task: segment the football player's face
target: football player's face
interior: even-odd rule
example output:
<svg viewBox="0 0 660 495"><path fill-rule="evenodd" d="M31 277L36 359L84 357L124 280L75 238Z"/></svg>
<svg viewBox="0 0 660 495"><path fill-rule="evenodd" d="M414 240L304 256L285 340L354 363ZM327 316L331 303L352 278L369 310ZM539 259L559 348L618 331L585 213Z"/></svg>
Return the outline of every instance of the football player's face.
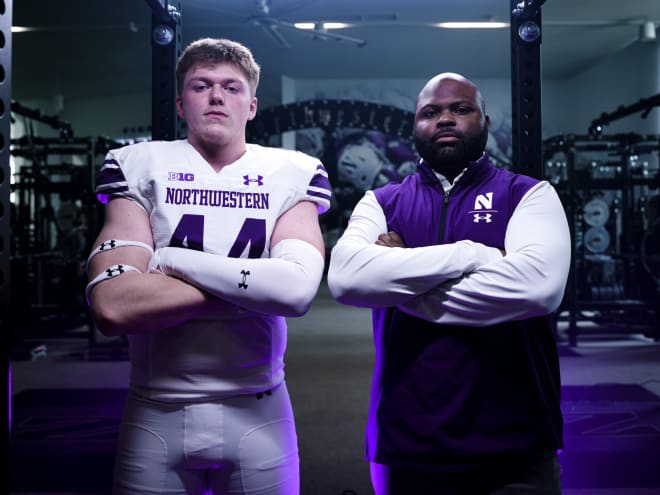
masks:
<svg viewBox="0 0 660 495"><path fill-rule="evenodd" d="M240 69L230 63L207 65L194 65L185 76L181 93L177 98L177 108L179 116L187 122L188 130L188 139L193 145L198 144L206 147L245 143L245 128L247 121L255 117L257 100L251 93L247 79Z"/></svg>

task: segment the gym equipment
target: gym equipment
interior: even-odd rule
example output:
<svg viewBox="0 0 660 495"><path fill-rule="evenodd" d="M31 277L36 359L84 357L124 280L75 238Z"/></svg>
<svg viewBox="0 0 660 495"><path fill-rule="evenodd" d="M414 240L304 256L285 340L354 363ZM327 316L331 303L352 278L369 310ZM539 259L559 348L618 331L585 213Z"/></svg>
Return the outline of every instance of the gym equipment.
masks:
<svg viewBox="0 0 660 495"><path fill-rule="evenodd" d="M660 227L658 212L660 177L660 136L631 134L603 135L599 134L581 135L556 135L544 141L544 177L554 184L565 207L574 244L569 279L564 300L558 314L568 320L569 345L577 346L578 335L587 331L591 333L640 333L650 338L659 339L658 308L660 304L660 276L658 258ZM586 322L596 325L582 325Z"/></svg>

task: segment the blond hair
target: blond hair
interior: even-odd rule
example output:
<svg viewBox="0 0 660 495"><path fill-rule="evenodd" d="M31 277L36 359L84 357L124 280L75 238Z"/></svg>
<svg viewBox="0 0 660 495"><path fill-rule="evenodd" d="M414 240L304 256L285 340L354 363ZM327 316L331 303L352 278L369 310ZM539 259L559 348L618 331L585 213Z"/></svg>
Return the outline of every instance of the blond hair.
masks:
<svg viewBox="0 0 660 495"><path fill-rule="evenodd" d="M256 94L256 90L259 83L260 67L255 60L250 49L239 43L228 39L208 38L203 38L190 43L184 50L179 59L176 68L177 88L180 95L182 91L185 77L190 70L197 66L205 66L228 62L237 67L246 76L252 97Z"/></svg>

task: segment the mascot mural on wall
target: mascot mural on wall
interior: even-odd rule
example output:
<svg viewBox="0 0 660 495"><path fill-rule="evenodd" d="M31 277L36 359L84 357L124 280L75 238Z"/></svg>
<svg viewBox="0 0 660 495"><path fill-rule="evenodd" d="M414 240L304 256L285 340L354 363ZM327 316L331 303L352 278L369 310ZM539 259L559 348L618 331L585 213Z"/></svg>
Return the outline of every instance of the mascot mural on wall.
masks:
<svg viewBox="0 0 660 495"><path fill-rule="evenodd" d="M329 132L318 128L296 132L296 149L325 160L326 166L333 189L333 194L330 210L320 217L327 247L332 247L343 231L354 207L365 191L392 182L398 182L406 176L416 171L417 154L411 141L377 131L368 131L352 128L342 128Z"/></svg>

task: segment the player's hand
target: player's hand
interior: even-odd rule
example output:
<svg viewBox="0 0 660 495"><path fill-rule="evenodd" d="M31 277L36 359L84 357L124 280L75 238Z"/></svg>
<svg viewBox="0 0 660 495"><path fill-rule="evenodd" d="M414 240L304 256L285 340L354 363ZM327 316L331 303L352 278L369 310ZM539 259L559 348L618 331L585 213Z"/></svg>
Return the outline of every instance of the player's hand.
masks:
<svg viewBox="0 0 660 495"><path fill-rule="evenodd" d="M403 248L407 247L398 234L392 231L384 234L380 234L377 241L374 243L377 245L387 247L403 247Z"/></svg>

